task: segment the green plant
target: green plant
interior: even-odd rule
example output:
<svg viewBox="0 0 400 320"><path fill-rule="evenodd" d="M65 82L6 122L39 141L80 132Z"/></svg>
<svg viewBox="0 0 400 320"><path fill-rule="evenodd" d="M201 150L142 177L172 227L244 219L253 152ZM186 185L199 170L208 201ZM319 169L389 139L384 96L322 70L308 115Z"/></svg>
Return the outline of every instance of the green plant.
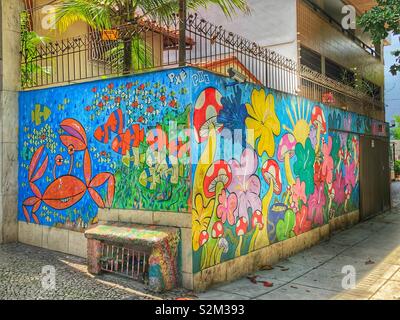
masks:
<svg viewBox="0 0 400 320"><path fill-rule="evenodd" d="M400 116L395 116L394 118L396 125L394 128L391 128L391 138L394 140L400 140Z"/></svg>
<svg viewBox="0 0 400 320"><path fill-rule="evenodd" d="M23 12L20 17L21 25L21 41L22 53L21 76L21 81L22 87L30 86L36 84L36 79L41 77L43 75L51 75L51 66L45 67L40 65L35 62L39 56L38 51L38 47L40 44L44 44L48 42L50 38L39 36L35 31L30 31L28 26L29 16L28 12Z"/></svg>
<svg viewBox="0 0 400 320"><path fill-rule="evenodd" d="M400 160L396 160L394 166L394 170L396 175L400 175Z"/></svg>
<svg viewBox="0 0 400 320"><path fill-rule="evenodd" d="M396 36L400 34L400 9L399 0L377 0L377 5L361 16L358 22L359 25L364 28L364 31L370 33L374 44L378 44L392 33ZM392 53L396 58L396 62L391 68L391 74L396 75L400 70L400 50L397 50Z"/></svg>
<svg viewBox="0 0 400 320"><path fill-rule="evenodd" d="M129 23L134 24L145 18L162 22L166 22L172 20L178 11L180 0L64 0L58 6L56 10L56 22L60 31L64 31L72 24L78 21L83 21L96 30L104 30L111 29L116 26ZM106 54L112 55L118 61L123 60L123 66L124 72L130 72L135 62L145 61L143 55L147 50L135 50L135 48L145 48L147 45L144 40L138 36L134 39L128 35L122 37L122 44ZM237 9L248 12L247 0L187 0L187 8L194 9L212 4L218 5L225 14L229 16Z"/></svg>

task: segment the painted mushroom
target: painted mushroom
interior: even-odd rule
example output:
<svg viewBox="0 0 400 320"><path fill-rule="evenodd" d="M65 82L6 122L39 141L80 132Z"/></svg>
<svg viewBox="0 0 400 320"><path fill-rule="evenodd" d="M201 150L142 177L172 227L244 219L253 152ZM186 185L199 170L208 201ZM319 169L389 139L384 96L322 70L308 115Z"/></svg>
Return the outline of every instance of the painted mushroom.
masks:
<svg viewBox="0 0 400 320"><path fill-rule="evenodd" d="M278 148L278 152L277 156L279 161L284 162L285 166L285 170L287 181L289 186L291 186L295 184L295 180L292 173L290 164L290 160L295 154L296 140L292 134L288 133L283 136L281 140Z"/></svg>
<svg viewBox="0 0 400 320"><path fill-rule="evenodd" d="M208 142L199 160L193 183L194 194L199 194L203 192L202 185L208 166L214 161L217 145L217 133L222 132L222 125L217 122L217 118L220 112L223 108L221 101L222 96L219 91L214 88L206 88L199 96L195 104L194 110L193 123L195 130L195 141L200 144L206 141Z"/></svg>
<svg viewBox="0 0 400 320"><path fill-rule="evenodd" d="M264 227L263 220L263 216L261 211L258 210L254 212L252 217L251 220L251 226L253 230L254 228L254 233L250 242L249 251L250 252L254 251L254 245L259 233Z"/></svg>
<svg viewBox="0 0 400 320"><path fill-rule="evenodd" d="M215 197L217 200L220 195L223 189L229 186L232 180L232 173L231 169L229 165L226 161L221 160L216 162L210 166L204 179L204 193L207 198Z"/></svg>
<svg viewBox="0 0 400 320"><path fill-rule="evenodd" d="M201 232L199 238L199 243L200 247L204 246L208 241L209 239L209 235L207 231L205 230Z"/></svg>
<svg viewBox="0 0 400 320"><path fill-rule="evenodd" d="M237 247L235 255L236 257L240 257L241 255L241 250L243 242L243 236L247 233L248 225L248 221L245 217L241 217L238 221L236 225L236 234L239 238L239 243Z"/></svg>
<svg viewBox="0 0 400 320"><path fill-rule="evenodd" d="M268 226L268 212L272 198L274 193L278 195L282 193L282 180L281 175L280 168L278 164L275 160L269 159L263 166L261 172L264 179L269 186L269 190L262 200L262 204L263 222L264 226ZM260 248L268 244L268 232L262 232L256 241L256 249Z"/></svg>
<svg viewBox="0 0 400 320"><path fill-rule="evenodd" d="M210 257L209 258L209 262L208 266L212 266L216 264L216 257L218 245L218 241L224 236L224 227L222 222L220 221L216 221L218 222L215 222L212 228L212 231L211 236L216 242L214 246Z"/></svg>
<svg viewBox="0 0 400 320"><path fill-rule="evenodd" d="M324 113L321 107L317 106L315 106L312 113L312 117L311 121L314 126L317 130L317 143L315 149L316 155L319 151L320 145L320 140L321 134L322 134L326 133L327 128L326 126L326 122L325 118Z"/></svg>
<svg viewBox="0 0 400 320"><path fill-rule="evenodd" d="M347 211L347 207L349 199L350 200L352 189L351 191L351 187L352 186L348 185L345 190L345 200L344 209L346 213Z"/></svg>

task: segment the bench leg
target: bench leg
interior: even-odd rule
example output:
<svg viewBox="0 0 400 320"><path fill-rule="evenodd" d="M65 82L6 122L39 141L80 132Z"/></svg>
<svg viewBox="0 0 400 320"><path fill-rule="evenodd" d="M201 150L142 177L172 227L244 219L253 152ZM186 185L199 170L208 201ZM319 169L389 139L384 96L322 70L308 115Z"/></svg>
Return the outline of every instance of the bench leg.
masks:
<svg viewBox="0 0 400 320"><path fill-rule="evenodd" d="M102 243L99 241L92 239L88 239L87 244L87 250L88 268L88 272L92 274L97 275L101 273L101 257L102 253L101 251L102 247Z"/></svg>

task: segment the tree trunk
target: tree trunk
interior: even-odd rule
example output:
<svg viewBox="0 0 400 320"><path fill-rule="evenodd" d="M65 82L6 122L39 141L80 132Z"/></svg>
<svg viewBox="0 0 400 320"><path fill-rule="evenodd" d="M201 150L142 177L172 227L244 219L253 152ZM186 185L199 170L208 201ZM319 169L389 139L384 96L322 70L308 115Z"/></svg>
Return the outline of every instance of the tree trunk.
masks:
<svg viewBox="0 0 400 320"><path fill-rule="evenodd" d="M124 74L128 74L131 73L132 69L132 39L128 38L130 39L124 39L124 44L123 63L123 72Z"/></svg>

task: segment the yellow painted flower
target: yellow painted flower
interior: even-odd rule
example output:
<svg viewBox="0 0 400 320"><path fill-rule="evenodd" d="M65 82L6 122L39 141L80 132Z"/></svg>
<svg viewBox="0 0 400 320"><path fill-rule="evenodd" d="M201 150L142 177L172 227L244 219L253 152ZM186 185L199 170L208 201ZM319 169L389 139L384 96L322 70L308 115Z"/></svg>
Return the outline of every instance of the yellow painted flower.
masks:
<svg viewBox="0 0 400 320"><path fill-rule="evenodd" d="M260 157L265 151L269 157L273 157L275 153L275 143L274 136L279 136L281 129L280 123L275 112L275 105L274 96L270 93L267 97L264 89L259 90L261 91L253 90L252 97L252 104L245 104L249 115L246 119L246 124L248 133L247 138L253 137L253 139L249 139L249 143L255 148L255 143L259 138L257 150Z"/></svg>
<svg viewBox="0 0 400 320"><path fill-rule="evenodd" d="M192 233L193 239L192 237L193 250L196 251L207 242L210 236L206 233L210 222L213 211L214 205L214 199L210 201L205 207L203 197L201 194L198 194L195 199L195 206L193 209L193 226Z"/></svg>

